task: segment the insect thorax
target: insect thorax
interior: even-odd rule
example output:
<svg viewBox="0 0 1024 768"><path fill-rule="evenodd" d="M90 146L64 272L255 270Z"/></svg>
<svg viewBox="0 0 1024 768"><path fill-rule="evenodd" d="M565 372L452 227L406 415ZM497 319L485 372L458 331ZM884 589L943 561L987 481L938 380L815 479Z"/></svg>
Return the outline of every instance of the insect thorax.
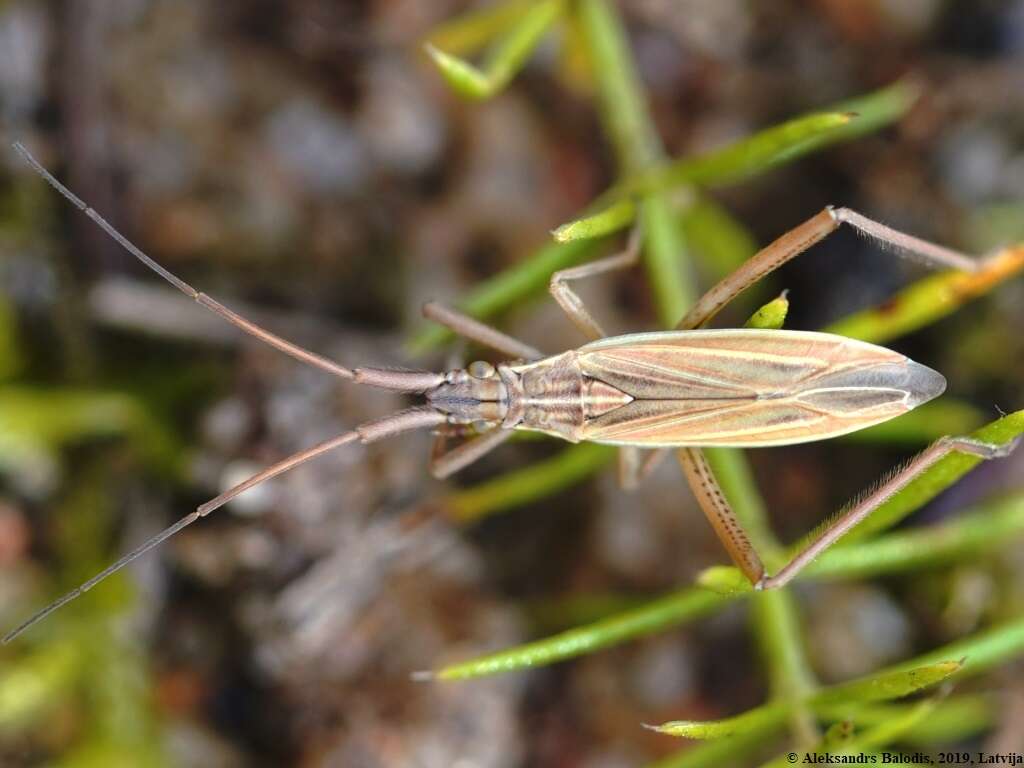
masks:
<svg viewBox="0 0 1024 768"><path fill-rule="evenodd" d="M609 385L586 376L582 372L575 352L570 351L541 361L500 367L499 372L506 385L508 396L508 408L503 427L543 432L572 442L580 442L585 419L598 416L631 401L632 397Z"/></svg>

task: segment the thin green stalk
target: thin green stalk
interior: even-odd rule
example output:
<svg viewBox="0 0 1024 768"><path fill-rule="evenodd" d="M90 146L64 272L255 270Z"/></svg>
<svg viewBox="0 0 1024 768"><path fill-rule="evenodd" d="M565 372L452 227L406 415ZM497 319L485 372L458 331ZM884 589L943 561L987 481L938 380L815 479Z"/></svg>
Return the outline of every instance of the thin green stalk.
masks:
<svg viewBox="0 0 1024 768"><path fill-rule="evenodd" d="M998 549L1024 535L1024 493L980 507L957 520L926 529L888 534L878 539L859 543L855 546L838 546L826 552L801 575L800 579L845 579L884 575L935 566ZM726 604L752 595L749 585L735 569L724 569L735 573L734 580L743 588L727 593L716 593L699 588L687 587L620 614L527 644L446 668L459 670L450 677L471 677L557 662L597 648L606 647L677 626ZM704 602L709 596L714 596L714 602ZM448 677L443 669L438 676Z"/></svg>
<svg viewBox="0 0 1024 768"><path fill-rule="evenodd" d="M600 107L622 172L627 175L643 171L664 158L661 142L650 118L642 88L629 49L624 28L613 6L605 0L581 0L577 7L582 29L587 43L597 84ZM684 276L679 264L685 257L685 246L667 198L657 193L641 196L638 209L645 242L644 257L650 284L654 292L660 323L670 328L695 299L695 290L688 276Z"/></svg>
<svg viewBox="0 0 1024 768"><path fill-rule="evenodd" d="M757 241L746 227L724 207L708 197L698 194L690 204L683 207L679 214L679 221L685 236L694 253L700 257L704 268L717 280L733 272L758 251Z"/></svg>
<svg viewBox="0 0 1024 768"><path fill-rule="evenodd" d="M797 608L789 590L772 590L754 596L751 606L751 616L753 627L769 672L772 698L781 701L802 702L815 689L817 684L807 659ZM814 716L808 707L797 705L790 714L790 722L797 744L810 745L818 740L819 734Z"/></svg>

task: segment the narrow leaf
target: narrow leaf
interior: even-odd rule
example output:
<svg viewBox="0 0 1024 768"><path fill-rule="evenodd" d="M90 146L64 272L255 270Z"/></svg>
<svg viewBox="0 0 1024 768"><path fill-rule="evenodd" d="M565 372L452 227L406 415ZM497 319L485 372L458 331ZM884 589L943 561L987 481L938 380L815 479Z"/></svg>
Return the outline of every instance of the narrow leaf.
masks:
<svg viewBox="0 0 1024 768"><path fill-rule="evenodd" d="M945 680L961 670L964 662L944 660L918 666L901 668L874 674L820 691L809 697L812 705L833 705L841 703L866 703L900 698Z"/></svg>
<svg viewBox="0 0 1024 768"><path fill-rule="evenodd" d="M971 273L950 271L927 277L913 284L880 306L854 314L829 326L825 331L876 343L882 343L918 329L950 314L964 304L988 292L995 286L1024 271L1024 244L997 252L982 262L979 271Z"/></svg>
<svg viewBox="0 0 1024 768"><path fill-rule="evenodd" d="M469 661L445 667L430 676L443 680L461 680L545 665L586 654L636 637L650 634L668 626L696 619L709 614L725 603L726 599L705 590L688 589L610 618L582 627L566 631L547 638Z"/></svg>
<svg viewBox="0 0 1024 768"><path fill-rule="evenodd" d="M940 662L905 670L889 671L825 689L806 697L802 700L812 705L835 705L839 703L859 703L890 700L904 697L949 678L961 668L961 662ZM731 718L708 721L672 721L649 728L663 734L692 739L719 739L733 736L771 725L781 725L793 710L799 699L786 699L766 704Z"/></svg>
<svg viewBox="0 0 1024 768"><path fill-rule="evenodd" d="M568 242L574 240L594 238L612 233L623 229L631 224L635 216L635 206L631 200L624 200L616 203L596 214L564 224L554 230L552 234L556 242Z"/></svg>
<svg viewBox="0 0 1024 768"><path fill-rule="evenodd" d="M853 114L841 112L824 112L795 119L767 129L728 147L700 156L670 163L636 175L617 189L617 195L632 195L687 185L701 186L731 184L794 159L821 145L824 138L857 117Z"/></svg>
<svg viewBox="0 0 1024 768"><path fill-rule="evenodd" d="M780 725L789 714L791 707L786 703L781 701L751 710L735 717L718 720L704 721L681 720L667 722L663 724L645 727L656 732L677 737L702 740L721 739L761 730L767 727Z"/></svg>

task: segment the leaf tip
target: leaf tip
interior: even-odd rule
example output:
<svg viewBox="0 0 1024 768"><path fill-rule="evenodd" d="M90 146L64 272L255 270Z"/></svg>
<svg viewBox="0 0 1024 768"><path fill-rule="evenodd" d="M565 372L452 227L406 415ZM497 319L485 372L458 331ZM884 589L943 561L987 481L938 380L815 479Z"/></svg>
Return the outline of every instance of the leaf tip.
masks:
<svg viewBox="0 0 1024 768"><path fill-rule="evenodd" d="M576 239L574 235L574 226L575 222L571 222L562 225L550 231L550 233L555 241L559 243L565 243Z"/></svg>
<svg viewBox="0 0 1024 768"><path fill-rule="evenodd" d="M414 682L431 682L438 678L434 671L430 670L418 670L410 673L410 679Z"/></svg>
<svg viewBox="0 0 1024 768"><path fill-rule="evenodd" d="M424 50L437 67L442 76L452 89L464 97L476 99L484 99L490 94L490 84L486 76L469 63L457 57L447 53L428 41L424 46Z"/></svg>

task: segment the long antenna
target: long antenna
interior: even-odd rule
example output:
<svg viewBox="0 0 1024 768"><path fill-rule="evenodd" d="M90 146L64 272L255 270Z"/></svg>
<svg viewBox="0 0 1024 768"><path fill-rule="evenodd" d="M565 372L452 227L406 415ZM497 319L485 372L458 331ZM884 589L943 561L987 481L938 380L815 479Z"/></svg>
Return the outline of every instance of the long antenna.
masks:
<svg viewBox="0 0 1024 768"><path fill-rule="evenodd" d="M121 246L146 266L187 296L244 332L297 359L348 380L356 379L356 374L353 370L283 339L235 313L207 295L197 290L159 264L131 242L101 216L59 181L37 161L23 144L16 142L12 146L32 168L49 184L93 221Z"/></svg>
<svg viewBox="0 0 1024 768"><path fill-rule="evenodd" d="M89 590L139 557L162 543L186 527L209 514L248 489L342 445L357 441L365 444L390 436L418 429L437 426L448 419L444 414L431 408L420 407L402 411L359 426L352 430L296 453L270 466L204 504L148 540L79 586L65 594L32 616L3 637L0 644L7 644L31 627Z"/></svg>

